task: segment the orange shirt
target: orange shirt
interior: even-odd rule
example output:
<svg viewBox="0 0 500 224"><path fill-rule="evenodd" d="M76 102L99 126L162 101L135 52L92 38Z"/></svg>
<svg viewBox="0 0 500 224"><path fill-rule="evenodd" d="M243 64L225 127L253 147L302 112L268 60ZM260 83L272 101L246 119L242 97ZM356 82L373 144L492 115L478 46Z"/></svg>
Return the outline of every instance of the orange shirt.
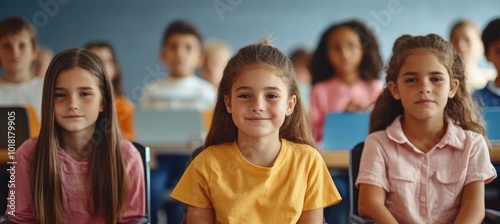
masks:
<svg viewBox="0 0 500 224"><path fill-rule="evenodd" d="M135 108L133 103L128 99L124 96L115 96L115 104L116 110L119 126L123 135L125 139L133 141L135 139L134 120L134 114Z"/></svg>

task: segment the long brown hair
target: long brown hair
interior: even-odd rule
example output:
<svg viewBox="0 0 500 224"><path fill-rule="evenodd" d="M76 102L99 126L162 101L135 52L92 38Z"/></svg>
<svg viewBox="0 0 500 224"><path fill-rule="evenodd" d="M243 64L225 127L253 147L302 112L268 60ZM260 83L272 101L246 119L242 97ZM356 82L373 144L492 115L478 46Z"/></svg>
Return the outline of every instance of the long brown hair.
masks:
<svg viewBox="0 0 500 224"><path fill-rule="evenodd" d="M102 97L103 111L99 115L96 122L94 133L87 146L91 150L89 157L89 167L87 176L92 184L85 187L96 207L88 209L96 215L103 215L108 223L115 223L125 210L128 192L128 180L120 147L120 134L116 120L111 83L99 58L88 50L77 48L73 48L59 53L54 57L49 66L44 82L40 133L31 169L31 189L34 205L38 220L41 224L54 223L63 223L63 212L61 178L59 166L58 151L61 128L56 122L54 116L54 95L55 85L59 74L72 68L80 67L92 74L97 82Z"/></svg>
<svg viewBox="0 0 500 224"><path fill-rule="evenodd" d="M484 123L477 105L473 99L465 84L465 67L459 55L454 50L452 44L436 34L431 34L424 36L416 36L404 35L398 38L395 43L392 50L392 56L387 67L386 83L393 82L397 83L398 74L400 69L405 62L406 58L416 50L424 48L430 50L436 55L438 59L447 69L450 76L450 80L457 79L459 83L455 96L448 101L444 109L444 115L450 118L456 124L466 130L470 130L485 135L485 130ZM370 133L381 130L385 130L393 121L398 115L403 115L404 111L401 101L394 99L387 86L377 100L370 119Z"/></svg>
<svg viewBox="0 0 500 224"><path fill-rule="evenodd" d="M231 89L233 84L243 70L247 69L254 66L268 66L274 68L277 74L284 82L288 89L289 97L296 96L297 100L293 113L286 118L279 131L279 136L292 142L306 144L315 147L314 142L312 138L309 119L304 108L297 83L295 79L295 73L291 62L287 56L267 41L264 40L258 43L249 45L240 49L237 54L230 59L224 71L222 79L219 86L216 105L215 106L212 124L206 138L204 147L234 141L237 139L237 134L238 130L232 119L231 115L227 112L224 101L224 96L231 97Z"/></svg>

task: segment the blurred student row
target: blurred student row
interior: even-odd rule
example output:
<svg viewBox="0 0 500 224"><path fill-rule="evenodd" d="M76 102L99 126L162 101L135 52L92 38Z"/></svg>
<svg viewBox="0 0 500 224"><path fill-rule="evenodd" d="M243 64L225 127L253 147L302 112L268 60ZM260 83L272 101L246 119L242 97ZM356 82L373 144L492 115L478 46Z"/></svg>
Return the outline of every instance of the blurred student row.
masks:
<svg viewBox="0 0 500 224"><path fill-rule="evenodd" d="M325 119L329 112L369 111L385 86L380 77L384 66L375 35L361 21L354 20L334 24L323 33L316 49L312 53L307 49L301 49L290 54L301 90L302 98L310 107L314 138L321 149ZM232 54L230 48L222 42L214 42L203 45L202 37L197 28L186 21L174 21L166 27L162 40L160 60L168 66L168 77L145 86L140 104L141 110L154 109L166 110L177 109L209 110L214 106L217 88L225 66ZM23 18L11 17L0 22L0 62L3 72L0 88L1 105L24 104L32 105L40 116L43 80L33 75L44 74L47 65L42 62L43 58L50 58L50 53L43 53L43 48L37 48L35 29ZM478 63L483 54L500 72L500 44L498 34L485 32L481 35L479 28L470 21L461 21L454 25L449 37L466 66L466 83L468 94L473 93L484 106L500 106L500 79L494 70L479 68ZM118 119L124 137L131 140L135 139L134 119L135 108L123 91L122 76L117 57L111 44L106 42L89 42L83 46L100 57L112 82ZM180 217L177 204L165 206L162 198L164 190L175 186L176 180L183 171L187 156L179 158L168 155L158 155L158 170L153 171L152 180L153 208L153 212L166 208L169 223L178 223ZM326 220L332 223L346 223L348 211L347 200L343 200L335 209ZM201 78L195 75L195 71L201 63ZM343 180L334 178L339 188ZM347 193L339 189L342 196Z"/></svg>

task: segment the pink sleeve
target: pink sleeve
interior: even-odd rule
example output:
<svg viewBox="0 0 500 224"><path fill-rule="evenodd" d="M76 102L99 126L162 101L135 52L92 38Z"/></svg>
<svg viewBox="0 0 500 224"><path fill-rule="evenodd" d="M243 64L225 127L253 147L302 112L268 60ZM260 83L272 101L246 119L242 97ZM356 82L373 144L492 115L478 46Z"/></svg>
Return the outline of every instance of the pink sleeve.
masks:
<svg viewBox="0 0 500 224"><path fill-rule="evenodd" d="M125 212L121 218L118 223L130 223L145 217L145 186L144 171L142 159L140 154L138 150L133 146L131 142L127 141L122 141L122 148L126 169L126 173L128 174L129 182L129 189L128 200Z"/></svg>
<svg viewBox="0 0 500 224"><path fill-rule="evenodd" d="M469 156L469 160L467 166L467 173L466 177L465 184L466 185L472 182L479 181L483 181L487 184L494 180L497 176L496 170L491 163L490 157L487 145L482 135L477 134L471 138L471 152Z"/></svg>
<svg viewBox="0 0 500 224"><path fill-rule="evenodd" d="M380 135L371 134L366 138L364 146L360 163L359 171L357 179L355 184L359 189L359 184L368 184L384 188L385 191L389 192L389 185L386 166L387 157L385 154L382 142L385 142L379 138Z"/></svg>
<svg viewBox="0 0 500 224"><path fill-rule="evenodd" d="M321 142L323 133L323 126L326 114L327 108L326 101L327 97L323 95L324 89L321 85L316 84L316 85L312 87L310 99L311 107L311 117L313 129L313 136L316 142Z"/></svg>
<svg viewBox="0 0 500 224"><path fill-rule="evenodd" d="M37 141L33 139L29 139L22 144L15 152L15 158L13 164L9 164L10 180L8 185L9 189L6 214L10 221L14 223L37 223L30 187L31 186L30 181L31 163L36 146Z"/></svg>

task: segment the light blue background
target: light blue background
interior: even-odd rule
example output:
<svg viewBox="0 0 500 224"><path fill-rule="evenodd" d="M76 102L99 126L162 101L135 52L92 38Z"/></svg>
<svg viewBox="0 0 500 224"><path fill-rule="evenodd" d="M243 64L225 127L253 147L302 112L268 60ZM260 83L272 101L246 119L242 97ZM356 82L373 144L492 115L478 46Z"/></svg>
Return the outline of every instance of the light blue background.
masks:
<svg viewBox="0 0 500 224"><path fill-rule="evenodd" d="M482 0L478 1L464 0L316 0L303 0L204 0L111 0L107 1L95 0L8 0L0 0L0 19L15 15L23 16L35 24L38 30L39 42L50 47L56 52L67 48L80 46L90 40L109 40L116 48L123 72L126 92L133 101L137 103L143 84L166 75L166 68L158 61L160 42L164 29L168 23L176 19L186 19L199 27L205 39L223 39L232 45L234 51L243 46L256 41L265 36L271 35L274 44L287 53L299 46L315 48L322 32L331 24L354 18L360 18L376 31L385 62L388 58L394 39L403 34L418 34L437 33L447 38L451 24L461 18L470 18L482 28L492 19L500 16L500 0ZM214 4L227 5L227 11L218 14ZM49 9L44 9L43 4L50 5Z"/></svg>

